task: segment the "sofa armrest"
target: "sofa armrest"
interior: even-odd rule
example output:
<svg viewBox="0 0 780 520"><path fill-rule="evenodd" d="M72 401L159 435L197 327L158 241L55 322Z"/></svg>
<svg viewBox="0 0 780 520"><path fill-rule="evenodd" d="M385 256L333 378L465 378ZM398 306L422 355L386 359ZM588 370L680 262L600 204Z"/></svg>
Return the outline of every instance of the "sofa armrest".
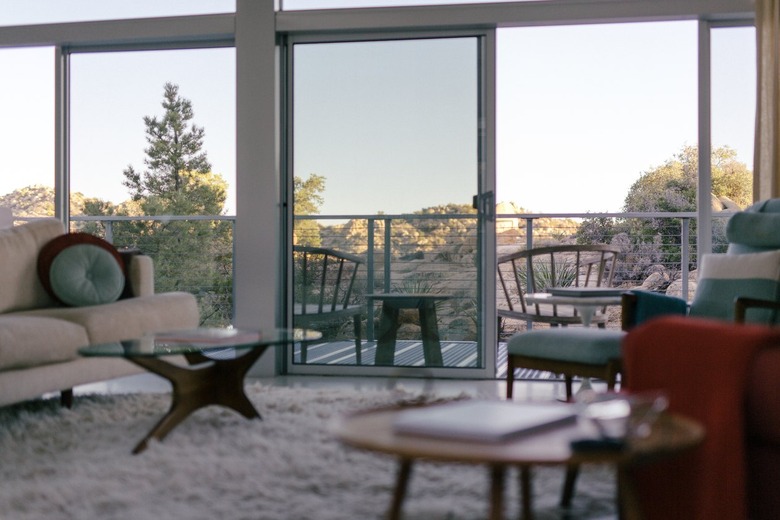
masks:
<svg viewBox="0 0 780 520"><path fill-rule="evenodd" d="M154 294L154 265L151 257L144 255L133 255L131 258L127 267L127 278L132 292L132 296L137 297L148 296Z"/></svg>

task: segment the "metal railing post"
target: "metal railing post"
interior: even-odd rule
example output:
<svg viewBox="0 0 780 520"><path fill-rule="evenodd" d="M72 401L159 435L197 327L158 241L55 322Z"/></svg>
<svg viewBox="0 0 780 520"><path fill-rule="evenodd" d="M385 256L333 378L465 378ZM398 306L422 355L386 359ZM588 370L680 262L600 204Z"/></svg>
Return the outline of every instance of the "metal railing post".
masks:
<svg viewBox="0 0 780 520"><path fill-rule="evenodd" d="M532 259L529 255L526 259L526 288L527 292L537 292L534 283ZM530 218L526 218L526 249L529 250L533 248L533 235L534 219ZM533 330L533 320L527 320L526 323L527 330Z"/></svg>
<svg viewBox="0 0 780 520"><path fill-rule="evenodd" d="M681 262L682 284L681 289L683 298L687 301L689 296L689 275L690 253L690 219L686 217L682 218L681 235L682 244L681 253Z"/></svg>
<svg viewBox="0 0 780 520"><path fill-rule="evenodd" d="M105 240L110 243L112 244L114 243L113 232L113 221L109 220L108 220L106 221L105 222Z"/></svg>
<svg viewBox="0 0 780 520"><path fill-rule="evenodd" d="M391 225L392 219L388 218L384 218L385 226L385 231L384 235L385 239L384 256L384 280L383 289L385 293L390 292L391 286L391 257L392 253L391 234Z"/></svg>
<svg viewBox="0 0 780 520"><path fill-rule="evenodd" d="M366 291L370 294L374 292L375 283L374 276L375 267L374 258L375 226L376 219L372 218L367 218L367 268ZM373 298L367 298L366 307L367 305L367 321L366 332L368 341L374 341L374 322L373 318L374 312L374 302Z"/></svg>

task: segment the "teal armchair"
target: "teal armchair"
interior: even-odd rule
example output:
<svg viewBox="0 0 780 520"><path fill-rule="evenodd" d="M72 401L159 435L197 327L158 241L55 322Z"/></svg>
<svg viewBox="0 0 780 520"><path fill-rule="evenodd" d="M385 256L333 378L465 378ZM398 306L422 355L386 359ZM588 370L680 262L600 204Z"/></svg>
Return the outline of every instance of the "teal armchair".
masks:
<svg viewBox="0 0 780 520"><path fill-rule="evenodd" d="M738 308L742 314L740 318L744 322L774 325L780 324L778 311L775 305L780 299L780 290L777 283L776 253L780 248L780 199L770 199L755 204L731 217L726 225L726 236L729 244L726 255L704 255L699 266L699 277L696 295L689 308L681 305L681 299L658 294L643 295L637 292L623 299L623 329L628 329L654 316L672 314L686 314L692 316L735 321ZM740 255L754 255L749 257Z"/></svg>
<svg viewBox="0 0 780 520"><path fill-rule="evenodd" d="M578 328L535 330L514 335L508 342L507 398L511 400L515 369L522 367L532 368L545 360L555 360L565 377L567 399L572 397L571 381L573 376L601 377L607 381L609 389L614 387L616 374L622 371L622 343L627 331L646 320L672 314L694 316L725 321L771 325L780 325L780 198L757 203L734 215L727 224L726 232L729 246L726 254L702 255L699 263L697 288L690 306L685 300L660 294L640 291L627 292L622 299L622 330L586 329ZM578 468L568 468L561 503L565 506L570 505ZM625 374L622 374L621 386L626 383Z"/></svg>

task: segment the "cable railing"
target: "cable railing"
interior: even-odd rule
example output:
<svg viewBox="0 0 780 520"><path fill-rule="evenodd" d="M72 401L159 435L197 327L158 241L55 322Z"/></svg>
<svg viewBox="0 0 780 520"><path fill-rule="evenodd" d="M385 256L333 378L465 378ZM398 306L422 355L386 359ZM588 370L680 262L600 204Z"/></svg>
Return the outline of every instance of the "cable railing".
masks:
<svg viewBox="0 0 780 520"><path fill-rule="evenodd" d="M366 259L366 267L357 280L357 295L382 292L445 293L452 296L438 308L442 339L471 340L476 338L480 319L479 288L488 270L481 267L479 251L480 233L477 214L381 214L377 215L311 215L295 217L294 240L299 245L318 245L362 256ZM615 283L628 288L641 286L660 291L670 290L687 300L691 295L690 273L696 265L696 213L568 213L496 214L496 256L521 249L564 243L617 243L624 251L616 267ZM229 324L233 315L233 256L234 216L80 216L71 217L71 231L87 231L102 236L119 247L136 248L155 259L156 291L183 290L195 294L198 299L204 324ZM723 212L713 218L715 252L726 251L722 230L730 213ZM369 319L366 326L369 339L373 339L375 320ZM340 332L349 336L349 327Z"/></svg>

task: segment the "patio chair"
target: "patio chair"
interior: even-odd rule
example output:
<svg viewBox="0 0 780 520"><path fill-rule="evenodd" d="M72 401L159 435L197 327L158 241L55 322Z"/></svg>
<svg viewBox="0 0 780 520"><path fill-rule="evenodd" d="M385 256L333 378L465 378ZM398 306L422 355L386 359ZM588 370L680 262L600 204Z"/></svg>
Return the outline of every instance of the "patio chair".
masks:
<svg viewBox="0 0 780 520"><path fill-rule="evenodd" d="M604 347L580 348L578 339L587 336L593 342L615 343L616 332L604 330L607 319L603 309L592 318L591 322L597 329L564 329L569 325L582 324L582 320L572 305L531 305L526 302L526 294L541 292L554 287L611 287L614 279L615 266L620 249L616 246L595 244L591 245L566 245L535 248L502 256L498 260L497 273L501 288L499 294L503 296L498 309L499 329L510 320L519 320L531 323L545 323L561 329L553 336L546 335L546 329L515 334L509 342L507 377L507 398L512 398L515 368L546 371L564 375L567 399L572 397L573 376L596 377L606 379L612 389L619 370L619 355L616 350ZM560 338L567 338L562 346L557 346ZM553 340L553 345L548 342L548 338Z"/></svg>
<svg viewBox="0 0 780 520"><path fill-rule="evenodd" d="M500 321L499 325L506 325L507 320L517 320L534 323L544 323L554 326L565 326L575 324L582 324L582 320L572 305L551 305L529 304L525 298L526 294L545 292L548 288L569 287L612 287L614 272L614 266L621 248L604 244L565 245L541 247L524 250L501 256L497 261L497 274L500 285L499 296L503 296L499 302L497 312ZM603 312L594 316L591 323L603 328L606 322L606 317Z"/></svg>
<svg viewBox="0 0 780 520"><path fill-rule="evenodd" d="M363 317L366 313L365 303L357 303L358 299L355 295L355 284L360 266L364 263L363 259L357 256L327 248L302 246L293 246L295 299L293 310L293 322L296 327L320 327L342 322L346 319L352 319L353 325L356 361L358 365L362 364L362 351L361 338ZM301 353L301 362L306 364L308 351L307 344L303 343Z"/></svg>
<svg viewBox="0 0 780 520"><path fill-rule="evenodd" d="M647 292L632 291L623 297L622 320L622 331L614 330L559 329L537 330L515 334L508 342L508 367L506 396L511 399L515 368L538 366L546 363L561 364L557 370L567 378L567 400L572 397L570 378L574 376L603 377L611 388L614 383L612 375L620 371L620 343L626 330L653 317L670 314L687 315L735 321L735 300L739 298L775 302L780 300L777 287L777 252L780 247L780 199L769 199L755 204L731 217L726 227L726 235L729 245L726 254L703 255L700 263L696 295L690 306L679 298ZM771 324L780 320L779 312L770 308L754 307L745 314L745 322ZM591 374L601 371L601 376Z"/></svg>

